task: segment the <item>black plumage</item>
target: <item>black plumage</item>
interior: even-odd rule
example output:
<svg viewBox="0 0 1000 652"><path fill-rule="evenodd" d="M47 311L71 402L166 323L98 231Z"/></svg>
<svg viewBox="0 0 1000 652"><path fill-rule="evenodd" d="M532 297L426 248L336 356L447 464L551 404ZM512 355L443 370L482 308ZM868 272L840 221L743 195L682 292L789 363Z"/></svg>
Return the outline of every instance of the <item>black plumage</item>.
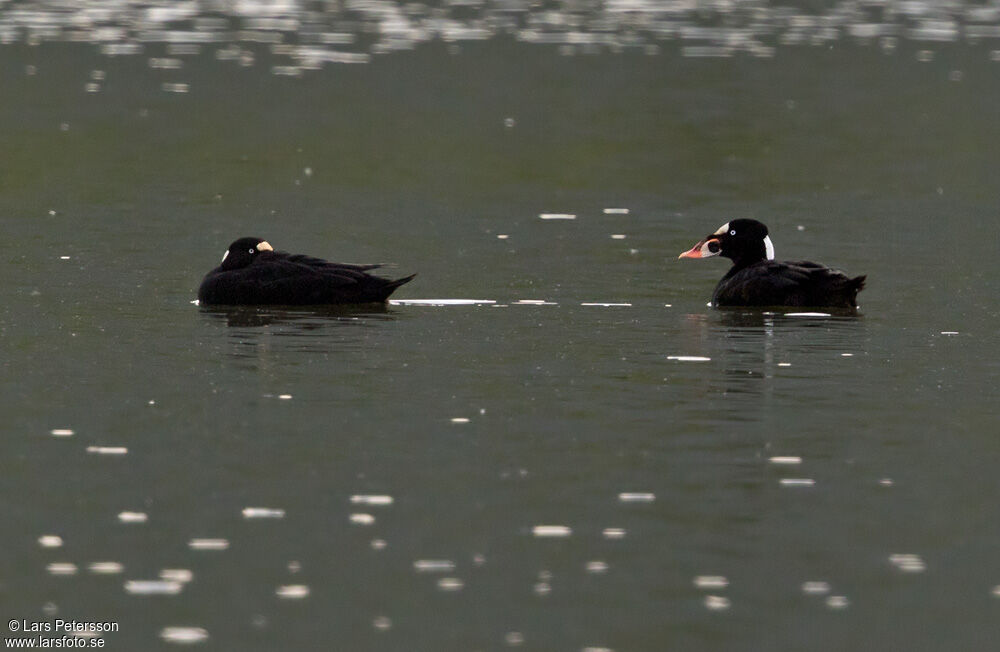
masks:
<svg viewBox="0 0 1000 652"><path fill-rule="evenodd" d="M731 259L734 265L718 283L713 294L712 304L716 306L781 306L857 308L856 297L865 285L865 276L850 277L841 271L808 261L775 261L773 249L766 226L756 220L738 219L733 220L699 242L691 249L681 254L678 258L702 258L720 255Z"/></svg>
<svg viewBox="0 0 1000 652"><path fill-rule="evenodd" d="M219 266L206 274L199 288L198 295L200 304L215 305L305 305L384 303L395 289L411 280L415 275L393 280L371 275L366 272L382 266L377 264L367 265L336 263L313 257L276 251L263 238L240 238L231 244Z"/></svg>

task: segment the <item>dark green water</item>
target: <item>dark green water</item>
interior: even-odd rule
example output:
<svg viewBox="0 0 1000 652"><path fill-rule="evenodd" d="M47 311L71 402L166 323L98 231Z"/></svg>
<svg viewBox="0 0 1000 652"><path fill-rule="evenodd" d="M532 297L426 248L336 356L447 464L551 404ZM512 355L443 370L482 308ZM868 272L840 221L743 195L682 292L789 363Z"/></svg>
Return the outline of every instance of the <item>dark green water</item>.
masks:
<svg viewBox="0 0 1000 652"><path fill-rule="evenodd" d="M997 270L1000 71L997 39L868 43L851 39L785 44L789 30L771 35L772 56L692 57L679 40L642 38L658 47L571 49L526 43L502 32L483 42L429 42L386 55L347 23L371 61L278 75L285 60L261 44L242 43L253 65L218 59L219 42L178 57L154 40L136 55L108 57L95 45L17 33L0 46L0 229L5 244L0 287L0 494L3 505L0 617L53 622L54 618L116 621L121 629L104 637L108 650L177 649L161 637L166 627L198 627L206 650L702 650L987 649L1000 633L1000 520L997 515L1000 274ZM446 306L392 305L381 311L210 310L192 305L198 283L233 238L263 236L277 248L352 262L394 261L390 275L420 274L396 299L491 299L495 304ZM870 278L857 316L801 317L706 308L726 261L676 261L677 254L737 215L767 222L779 257L814 259ZM174 595L141 595L127 582L158 579L163 568L191 571ZM284 518L244 518L248 506L283 510ZM191 539L225 539L226 550L192 550ZM357 495L392 496L390 506L351 503ZM569 536L535 536L538 525L565 526ZM159 56L182 60L179 70L150 67ZM696 587L700 576L725 576L726 586ZM87 453L91 446L126 447L126 455ZM121 572L96 574L89 564L114 561ZM449 561L442 572L414 567L421 560ZM0 4L0 28L22 19ZM306 597L279 597L287 586L308 586ZM573 213L575 220L541 220L543 213ZM142 512L146 522L122 522L122 512Z"/></svg>

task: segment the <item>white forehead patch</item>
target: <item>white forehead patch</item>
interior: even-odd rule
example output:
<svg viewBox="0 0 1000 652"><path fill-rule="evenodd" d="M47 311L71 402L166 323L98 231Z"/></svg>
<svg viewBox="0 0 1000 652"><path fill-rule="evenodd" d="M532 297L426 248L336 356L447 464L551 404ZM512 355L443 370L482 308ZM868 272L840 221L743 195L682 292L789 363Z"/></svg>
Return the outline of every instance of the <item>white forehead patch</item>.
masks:
<svg viewBox="0 0 1000 652"><path fill-rule="evenodd" d="M765 236L763 240L766 252L766 258L769 260L774 260L775 256L775 253L773 244L769 237L770 236Z"/></svg>
<svg viewBox="0 0 1000 652"><path fill-rule="evenodd" d="M729 230L729 224L727 221L727 223L721 226L713 235L721 235L725 233Z"/></svg>
<svg viewBox="0 0 1000 652"><path fill-rule="evenodd" d="M224 254L220 263L225 261L228 256L229 252L228 249Z"/></svg>

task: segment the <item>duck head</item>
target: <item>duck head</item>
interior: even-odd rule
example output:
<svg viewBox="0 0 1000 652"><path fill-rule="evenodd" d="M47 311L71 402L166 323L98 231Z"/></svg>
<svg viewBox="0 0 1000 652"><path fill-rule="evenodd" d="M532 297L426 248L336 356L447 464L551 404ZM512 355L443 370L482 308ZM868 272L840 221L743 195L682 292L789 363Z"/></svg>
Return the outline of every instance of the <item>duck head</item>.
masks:
<svg viewBox="0 0 1000 652"><path fill-rule="evenodd" d="M774 260L774 247L768 235L768 228L762 223L752 219L735 219L723 225L716 231L695 244L691 249L680 254L677 258L706 258L720 255L731 259L735 265L742 266L765 260Z"/></svg>
<svg viewBox="0 0 1000 652"><path fill-rule="evenodd" d="M225 253L220 264L221 270L229 270L242 268L252 263L254 259L260 252L269 251L273 251L272 246L266 241L260 238L252 237L244 237L233 242L229 247Z"/></svg>

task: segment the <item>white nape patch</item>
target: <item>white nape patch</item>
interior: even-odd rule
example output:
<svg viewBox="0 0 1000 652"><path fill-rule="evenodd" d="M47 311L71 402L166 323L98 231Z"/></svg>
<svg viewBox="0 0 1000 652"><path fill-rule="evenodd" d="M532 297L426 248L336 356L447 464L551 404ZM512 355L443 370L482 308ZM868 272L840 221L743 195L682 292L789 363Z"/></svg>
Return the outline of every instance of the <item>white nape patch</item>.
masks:
<svg viewBox="0 0 1000 652"><path fill-rule="evenodd" d="M775 253L773 244L769 237L770 236L765 236L763 240L765 246L766 256L767 260L774 260L775 256Z"/></svg>
<svg viewBox="0 0 1000 652"><path fill-rule="evenodd" d="M729 223L727 222L718 229L713 235L721 235L729 231Z"/></svg>
<svg viewBox="0 0 1000 652"><path fill-rule="evenodd" d="M224 254L220 262L220 264L224 262L228 256L229 252L228 249Z"/></svg>

